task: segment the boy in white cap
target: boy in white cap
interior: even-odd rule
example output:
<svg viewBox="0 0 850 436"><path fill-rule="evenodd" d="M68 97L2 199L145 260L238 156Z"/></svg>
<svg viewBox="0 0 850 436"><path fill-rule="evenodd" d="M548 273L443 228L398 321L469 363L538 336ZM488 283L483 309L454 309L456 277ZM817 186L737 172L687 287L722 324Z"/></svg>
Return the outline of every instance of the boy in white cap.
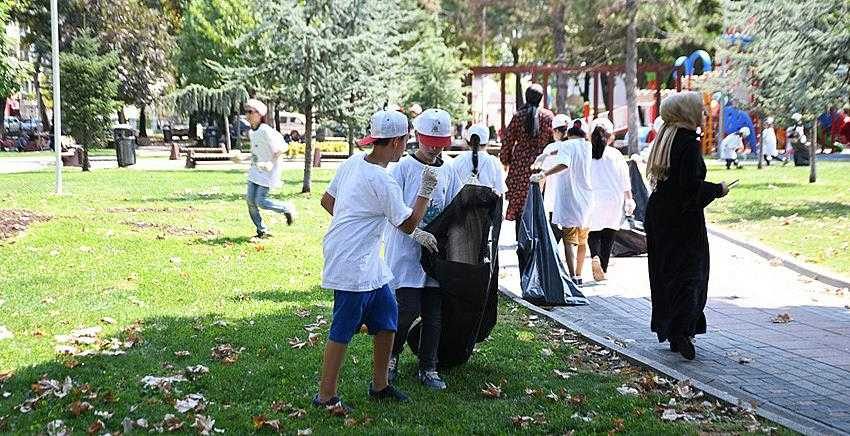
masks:
<svg viewBox="0 0 850 436"><path fill-rule="evenodd" d="M532 165L532 171L538 170L545 171L550 169L556 165L558 151L563 146L566 136L571 124L575 127L575 122L571 121L567 115L563 114L557 114L553 119L552 125L554 142L547 145ZM544 187L543 198L544 209L548 214L551 227L557 241L561 241L562 233L561 229L556 225L552 223L552 217L555 205L556 189L559 183L562 173L554 175L547 179Z"/></svg>
<svg viewBox="0 0 850 436"><path fill-rule="evenodd" d="M258 99L249 99L244 106L246 117L251 127L248 133L251 145L251 162L248 174L248 183L246 197L250 217L256 228L256 237L261 238L267 238L271 236L263 222L259 209L265 209L284 214L288 226L292 224L295 214L295 209L292 204L278 202L268 198L269 190L280 187L282 167L280 163L280 157L287 151L288 147L281 134L265 122L265 117L267 113L267 106Z"/></svg>
<svg viewBox="0 0 850 436"><path fill-rule="evenodd" d="M773 159L783 161L783 165L788 162L778 155L776 134L774 128L774 117L767 117L765 121L761 136L762 146L762 155L768 167Z"/></svg>
<svg viewBox="0 0 850 436"><path fill-rule="evenodd" d="M583 283L582 272L587 250L592 191L590 175L591 145L586 139L586 133L578 127L571 127L566 132L566 142L562 131L565 127L560 127L560 130L556 129L556 138L561 138L553 145L555 161L549 169L532 174L530 178L531 182L540 182L550 176L566 171L555 183L555 203L552 216L552 223L562 229L565 251L565 260L573 282L580 287ZM572 251L576 246L576 253Z"/></svg>
<svg viewBox="0 0 850 436"><path fill-rule="evenodd" d="M503 168L498 158L487 153L486 148L489 141L489 130L486 126L477 124L469 127L465 132L465 139L469 150L463 152L453 160L452 165L458 180L465 183L472 180L472 175L478 183L489 187L499 195L504 194L507 190Z"/></svg>
<svg viewBox="0 0 850 436"><path fill-rule="evenodd" d="M352 156L340 166L321 200L321 205L333 217L323 242L324 265L322 279L322 288L334 290L333 318L324 354L319 393L312 399L316 407L339 405L348 410L337 395L338 377L348 343L364 324L374 337L373 376L368 390L370 398L406 401L408 397L388 382L388 365L398 321L398 308L393 292L388 285L394 276L380 255L382 232L388 223L414 245L420 244L436 250L435 237L417 227L427 210L438 179L430 168L422 169L412 202L404 201L402 189L386 170L388 164L399 160L404 151L409 134L407 117L399 111L381 111L375 112L370 121L370 134L359 143L373 146L369 154L362 153Z"/></svg>
<svg viewBox="0 0 850 436"><path fill-rule="evenodd" d="M726 164L726 170L730 169L733 164L738 168L743 168L743 166L739 163L737 153L744 150L743 138L749 137L750 131L748 127L741 127L738 131L727 135L722 141L720 145L720 158L725 160Z"/></svg>
<svg viewBox="0 0 850 436"><path fill-rule="evenodd" d="M403 351L409 331L414 321L421 316L421 336L419 344L419 369L417 377L426 387L439 390L445 389L446 385L437 372L437 356L441 327L441 291L437 281L427 276L420 262L421 247L395 227L387 226L385 234L385 254L390 268L395 278L392 283L399 307L399 324L393 347L393 355L390 362L390 382L398 376L398 355ZM417 199L416 194L424 169L431 168L437 172L437 183L426 213L419 226L424 227L440 214L449 204L462 185L452 168L441 160L441 153L452 141L452 120L446 111L438 109L428 109L414 119L413 125L419 146L415 153L405 156L391 169L390 174L401 187L405 204L411 204Z"/></svg>

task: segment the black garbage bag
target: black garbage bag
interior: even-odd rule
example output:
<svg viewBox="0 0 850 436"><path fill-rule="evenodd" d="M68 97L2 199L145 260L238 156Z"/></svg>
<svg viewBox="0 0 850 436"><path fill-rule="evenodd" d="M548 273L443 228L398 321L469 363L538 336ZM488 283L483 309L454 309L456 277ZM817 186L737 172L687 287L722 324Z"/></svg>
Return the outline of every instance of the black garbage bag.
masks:
<svg viewBox="0 0 850 436"><path fill-rule="evenodd" d="M445 210L424 229L434 235L438 241L439 253L435 254L423 250L421 263L425 272L439 282L442 295L441 335L438 353L438 363L441 368L456 366L467 362L471 356L475 345L488 337L496 323L498 299L498 242L502 219L502 199L490 187L466 184ZM420 327L418 323L411 328L407 343L414 353L418 353Z"/></svg>
<svg viewBox="0 0 850 436"><path fill-rule="evenodd" d="M615 233L614 241L611 255L615 257L627 257L643 255L647 253L647 243L646 236L642 223L631 219L627 219L624 226Z"/></svg>
<svg viewBox="0 0 850 436"><path fill-rule="evenodd" d="M647 253L647 245L646 236L643 227L643 222L648 201L649 193L641 173L636 162L629 160L628 163L632 194L636 205L634 216L625 220L621 229L616 232L612 249L612 256L617 257L626 257L643 255Z"/></svg>
<svg viewBox="0 0 850 436"><path fill-rule="evenodd" d="M535 183L531 183L518 230L519 231L517 252L521 277L522 298L534 304L549 306L584 305L589 302L570 279L560 256L558 246L547 218L539 185Z"/></svg>
<svg viewBox="0 0 850 436"><path fill-rule="evenodd" d="M795 166L810 166L810 152L809 148L806 144L798 142L794 142L792 145L794 152L793 158Z"/></svg>

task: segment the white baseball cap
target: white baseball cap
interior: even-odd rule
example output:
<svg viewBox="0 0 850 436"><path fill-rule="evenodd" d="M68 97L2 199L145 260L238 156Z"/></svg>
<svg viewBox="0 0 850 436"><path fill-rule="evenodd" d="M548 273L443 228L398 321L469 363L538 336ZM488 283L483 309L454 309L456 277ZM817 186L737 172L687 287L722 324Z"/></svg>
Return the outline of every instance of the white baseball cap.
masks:
<svg viewBox="0 0 850 436"><path fill-rule="evenodd" d="M431 108L424 111L413 120L413 126L418 135L420 144L432 147L445 147L450 145L452 141L452 121L449 113L444 110Z"/></svg>
<svg viewBox="0 0 850 436"><path fill-rule="evenodd" d="M408 126L408 119L403 113L393 110L382 110L373 114L370 120L370 134L359 141L359 145L366 145L371 144L379 139L393 138L405 136L409 133Z"/></svg>
<svg viewBox="0 0 850 436"><path fill-rule="evenodd" d="M802 119L802 115L799 113L794 113L791 117L792 119L796 121L800 121Z"/></svg>
<svg viewBox="0 0 850 436"><path fill-rule="evenodd" d="M592 133L597 127L601 127L605 130L608 135L613 134L614 130L614 126L612 122L607 118L601 117L603 118L597 118L592 120L590 128Z"/></svg>
<svg viewBox="0 0 850 436"><path fill-rule="evenodd" d="M772 117L767 117L765 121L766 124L773 124L774 122L774 118Z"/></svg>
<svg viewBox="0 0 850 436"><path fill-rule="evenodd" d="M570 119L567 115L563 114L557 114L553 119L552 124L552 128L554 129L567 126L567 125L571 123Z"/></svg>
<svg viewBox="0 0 850 436"><path fill-rule="evenodd" d="M743 136L746 137L750 135L750 130L749 128L745 126L746 127L742 127L739 129L739 133Z"/></svg>
<svg viewBox="0 0 850 436"><path fill-rule="evenodd" d="M249 108L253 109L261 116L265 116L268 110L266 105L258 99L248 99L244 105L245 108Z"/></svg>
<svg viewBox="0 0 850 436"><path fill-rule="evenodd" d="M472 135L477 135L479 139L479 145L486 145L489 141L489 130L486 126L479 124L470 127L466 132L466 139L467 141L471 139Z"/></svg>

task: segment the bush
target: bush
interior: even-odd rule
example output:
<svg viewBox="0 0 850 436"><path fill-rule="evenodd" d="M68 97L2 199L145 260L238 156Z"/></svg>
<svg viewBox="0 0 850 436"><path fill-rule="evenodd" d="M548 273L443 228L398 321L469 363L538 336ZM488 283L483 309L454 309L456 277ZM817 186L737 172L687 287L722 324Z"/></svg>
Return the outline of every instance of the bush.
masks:
<svg viewBox="0 0 850 436"><path fill-rule="evenodd" d="M327 141L321 142L315 141L313 144L313 149L320 148L323 153L348 153L348 143L345 141L333 140L335 141ZM290 142L288 151L287 152L287 157L292 158L299 156L303 156L305 152L305 144L300 142Z"/></svg>

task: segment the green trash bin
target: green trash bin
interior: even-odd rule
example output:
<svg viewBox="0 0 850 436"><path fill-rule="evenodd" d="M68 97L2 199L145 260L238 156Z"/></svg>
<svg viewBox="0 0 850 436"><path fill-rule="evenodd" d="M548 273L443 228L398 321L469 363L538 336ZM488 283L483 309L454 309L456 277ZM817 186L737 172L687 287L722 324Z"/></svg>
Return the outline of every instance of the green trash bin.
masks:
<svg viewBox="0 0 850 436"><path fill-rule="evenodd" d="M118 125L113 128L114 142L117 160L119 167L127 167L136 163L136 155L135 151L136 141L136 133L135 129L128 125Z"/></svg>

